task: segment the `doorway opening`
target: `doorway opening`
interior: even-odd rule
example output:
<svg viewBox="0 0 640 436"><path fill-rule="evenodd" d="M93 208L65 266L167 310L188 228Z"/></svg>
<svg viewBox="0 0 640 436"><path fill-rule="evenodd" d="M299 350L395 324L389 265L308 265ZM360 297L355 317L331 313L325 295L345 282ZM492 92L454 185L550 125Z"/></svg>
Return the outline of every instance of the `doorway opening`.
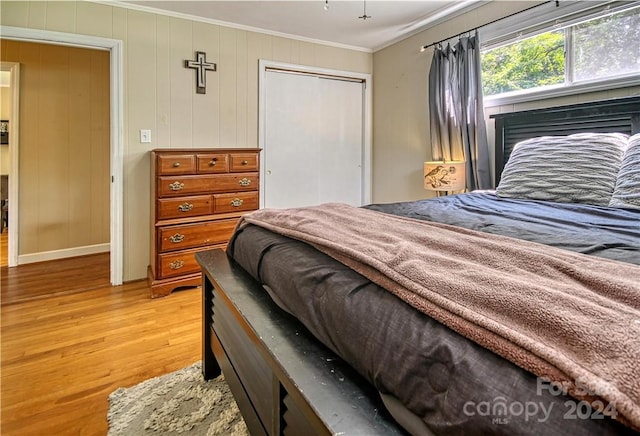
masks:
<svg viewBox="0 0 640 436"><path fill-rule="evenodd" d="M1 62L0 66L2 102L0 112L0 117L2 121L2 138L0 146L0 246L0 266L10 265L14 259L9 259L9 253L14 254L17 250L17 237L10 238L9 229L10 220L9 209L9 198L17 199L17 186L10 174L17 174L17 161L11 160L11 153L15 152L19 122L17 117L19 100L18 95L20 71L19 64L14 62Z"/></svg>
<svg viewBox="0 0 640 436"><path fill-rule="evenodd" d="M123 131L122 84L123 80L122 41L104 38L40 30L0 26L0 31L3 39L58 45L83 47L109 51L110 113L110 165L111 181L109 190L110 206L109 242L110 254L110 281L112 286L122 285L123 278ZM9 240L9 266L18 266L18 260L17 231L14 241L17 245L12 249L11 234ZM12 206L9 210L9 229L18 227L17 215L18 209L12 199ZM19 138L16 138L15 145L12 150L10 161L11 168L18 168L19 151ZM11 188L17 187L17 179L15 183L10 182L10 189L9 196L12 196ZM18 199L16 190L14 199Z"/></svg>

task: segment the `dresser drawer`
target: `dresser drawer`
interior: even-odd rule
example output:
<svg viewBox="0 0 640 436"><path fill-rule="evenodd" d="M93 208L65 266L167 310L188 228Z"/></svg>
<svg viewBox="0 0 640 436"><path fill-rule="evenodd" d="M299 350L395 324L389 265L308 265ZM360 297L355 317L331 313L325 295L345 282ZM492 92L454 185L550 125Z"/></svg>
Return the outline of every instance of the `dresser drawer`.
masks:
<svg viewBox="0 0 640 436"><path fill-rule="evenodd" d="M157 175L183 174L188 174L196 172L196 159L194 154L172 154L170 155L161 155L157 156Z"/></svg>
<svg viewBox="0 0 640 436"><path fill-rule="evenodd" d="M241 191L256 191L259 187L259 180L258 173L237 173L233 174L213 176L216 179L213 181L212 192L219 193Z"/></svg>
<svg viewBox="0 0 640 436"><path fill-rule="evenodd" d="M241 172L258 171L259 164L258 163L258 153L235 153L230 155L230 172Z"/></svg>
<svg viewBox="0 0 640 436"><path fill-rule="evenodd" d="M166 176L158 177L157 184L158 197L174 197L194 194L215 193L258 190L258 173L238 173L236 174L202 175L178 176L174 177Z"/></svg>
<svg viewBox="0 0 640 436"><path fill-rule="evenodd" d="M231 236L238 220L239 219L226 219L201 223L175 226L162 227L158 229L158 243L159 251L164 252L209 245L220 244L227 243Z"/></svg>
<svg viewBox="0 0 640 436"><path fill-rule="evenodd" d="M166 278L199 272L200 268L199 265L195 259L195 253L206 248L202 248L200 249L192 249L158 255L158 266L159 278Z"/></svg>
<svg viewBox="0 0 640 436"><path fill-rule="evenodd" d="M157 202L157 218L158 220L189 217L212 214L213 212L213 205L212 198L209 194L202 196L195 196L166 199L159 199Z"/></svg>
<svg viewBox="0 0 640 436"><path fill-rule="evenodd" d="M225 154L197 154L197 166L198 172L202 174L207 173L225 173L229 172L229 158L228 154L224 153Z"/></svg>
<svg viewBox="0 0 640 436"><path fill-rule="evenodd" d="M252 192L241 192L225 194L214 194L214 213L223 213L245 211L249 211L258 209L258 194L257 190Z"/></svg>

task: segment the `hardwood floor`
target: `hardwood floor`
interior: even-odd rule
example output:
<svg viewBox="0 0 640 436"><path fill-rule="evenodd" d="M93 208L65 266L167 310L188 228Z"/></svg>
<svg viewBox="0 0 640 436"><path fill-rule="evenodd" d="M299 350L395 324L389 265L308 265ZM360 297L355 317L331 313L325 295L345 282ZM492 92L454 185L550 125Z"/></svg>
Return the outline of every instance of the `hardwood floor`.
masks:
<svg viewBox="0 0 640 436"><path fill-rule="evenodd" d="M175 292L167 297L151 300L147 281L138 281L116 287L104 286L97 289L29 300L0 307L1 320L0 431L1 435L102 435L107 429L108 394L119 387L130 386L146 379L173 371L201 359L201 288L192 288ZM29 286L48 286L52 283L51 274L56 271L54 262L28 265ZM78 282L78 271L67 270L55 279L57 289ZM19 289L22 285L21 273L23 266L14 268ZM42 268L40 275L33 270L35 265Z"/></svg>
<svg viewBox="0 0 640 436"><path fill-rule="evenodd" d="M0 304L5 305L79 292L110 286L110 253L101 253L90 255L22 265L12 268L5 266L0 267ZM47 276L48 280L42 280L43 275Z"/></svg>
<svg viewBox="0 0 640 436"><path fill-rule="evenodd" d="M110 253L103 253L52 261L21 265L17 268L8 268L8 230L6 229L0 236L0 304L4 305L78 292L109 286L110 282ZM47 274L48 280L41 280L41 274ZM69 277L74 277L70 281Z"/></svg>
<svg viewBox="0 0 640 436"><path fill-rule="evenodd" d="M0 267L6 267L8 263L8 229L5 228L3 232L0 235Z"/></svg>

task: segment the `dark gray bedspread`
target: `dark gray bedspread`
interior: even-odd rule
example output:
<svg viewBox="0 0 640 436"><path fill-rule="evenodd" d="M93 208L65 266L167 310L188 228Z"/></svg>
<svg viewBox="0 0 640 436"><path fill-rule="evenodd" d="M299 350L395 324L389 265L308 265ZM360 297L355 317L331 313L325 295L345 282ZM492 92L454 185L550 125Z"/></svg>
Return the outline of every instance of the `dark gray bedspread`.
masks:
<svg viewBox="0 0 640 436"><path fill-rule="evenodd" d="M298 318L318 339L348 362L382 392L396 397L422 419L435 434L528 434L535 435L596 434L622 434L631 431L593 411L588 410L576 401L557 392L531 374L438 323L343 265L305 244L251 225L234 235L227 252L264 286L278 305ZM522 232L526 240L534 237L561 243L560 229L565 228L577 236L580 232L571 227L583 227L590 236L568 244L578 251L585 250L615 258L625 252L637 259L640 240L639 212L624 211L610 220L604 207L590 218L600 230L594 231L591 225L568 225L577 215L566 215L552 204L553 217L546 221L537 207L521 209L511 201L496 203L489 198L489 208L483 212L470 212L482 208L479 198L493 195L487 193L477 197L473 194L445 197L430 201L368 206L376 210L441 221L445 215L452 215L456 225L503 234L518 235L517 226L504 219L502 211L509 209L526 220ZM469 217L475 215L479 218L474 225ZM595 234L607 235L600 242ZM582 214L579 207L569 213ZM438 210L429 211L432 205L438 205ZM620 233L620 240L610 237Z"/></svg>
<svg viewBox="0 0 640 436"><path fill-rule="evenodd" d="M640 210L601 207L582 204L559 203L531 200L510 199L498 197L491 191L476 192L412 202L368 205L364 207L377 211L424 220L445 223L474 230L532 241L573 251L636 264L640 265Z"/></svg>

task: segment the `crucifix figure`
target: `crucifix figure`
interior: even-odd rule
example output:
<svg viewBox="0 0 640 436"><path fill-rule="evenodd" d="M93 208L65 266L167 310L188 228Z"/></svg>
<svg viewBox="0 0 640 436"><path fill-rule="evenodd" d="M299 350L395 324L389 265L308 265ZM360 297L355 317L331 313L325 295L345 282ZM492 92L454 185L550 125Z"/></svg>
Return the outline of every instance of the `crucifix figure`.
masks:
<svg viewBox="0 0 640 436"><path fill-rule="evenodd" d="M196 51L196 60L185 60L184 63L185 68L192 68L196 70L196 92L200 94L206 94L206 71L216 71L216 64L206 62L206 52Z"/></svg>

